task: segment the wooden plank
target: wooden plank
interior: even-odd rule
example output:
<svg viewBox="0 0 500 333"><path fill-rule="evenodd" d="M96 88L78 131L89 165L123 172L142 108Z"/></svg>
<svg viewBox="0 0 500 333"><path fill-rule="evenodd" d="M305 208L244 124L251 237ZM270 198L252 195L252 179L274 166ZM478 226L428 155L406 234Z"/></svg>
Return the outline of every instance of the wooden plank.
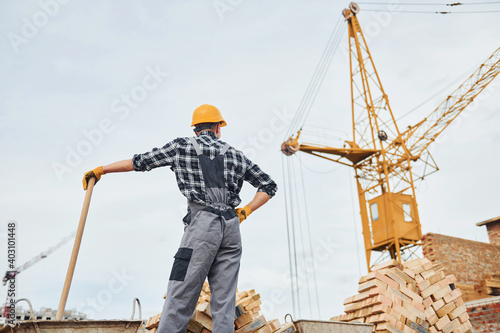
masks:
<svg viewBox="0 0 500 333"><path fill-rule="evenodd" d="M375 274L375 278L385 283L389 286L393 288L398 289L399 285L397 282L384 275L379 272L376 271Z"/></svg>
<svg viewBox="0 0 500 333"><path fill-rule="evenodd" d="M459 318L456 318L444 327L443 326L442 332L445 333L450 333L454 331L456 329L461 325L458 319Z"/></svg>
<svg viewBox="0 0 500 333"><path fill-rule="evenodd" d="M406 286L406 281L394 272L393 270L398 270L395 268L391 268L393 269L384 269L379 272L388 277L399 284L401 286L407 287Z"/></svg>
<svg viewBox="0 0 500 333"><path fill-rule="evenodd" d="M459 321L463 324L464 322L469 321L469 316L466 310L465 312L464 312L458 316Z"/></svg>
<svg viewBox="0 0 500 333"><path fill-rule="evenodd" d="M362 283L366 282L375 278L375 274L373 270L372 272L370 272L366 275L360 278L359 282L358 283L358 284L362 284Z"/></svg>
<svg viewBox="0 0 500 333"><path fill-rule="evenodd" d="M353 302L357 302L362 301L370 297L370 294L368 292L364 292L354 296L353 298Z"/></svg>
<svg viewBox="0 0 500 333"><path fill-rule="evenodd" d="M414 259L407 261L403 263L404 268L411 268L415 267L419 265L422 265L423 262L421 258L417 258L415 259Z"/></svg>
<svg viewBox="0 0 500 333"><path fill-rule="evenodd" d="M271 324L269 324L271 323L267 324L261 328L253 332L256 333L273 333L273 329L271 328Z"/></svg>
<svg viewBox="0 0 500 333"><path fill-rule="evenodd" d="M402 270L403 269L403 265L396 260L392 259L390 260L385 262L378 265L376 265L372 267L372 271L375 271L386 268L396 267Z"/></svg>
<svg viewBox="0 0 500 333"><path fill-rule="evenodd" d="M467 314L467 310L464 304L455 308L447 314L452 319L454 319L464 314L464 313ZM453 303L449 303L454 305L456 305Z"/></svg>
<svg viewBox="0 0 500 333"><path fill-rule="evenodd" d="M403 305L403 307L409 311L410 311L419 318L423 320L427 319L426 318L426 316L424 312L419 310L411 305L411 303L408 303L404 302ZM412 320L416 322L418 320Z"/></svg>
<svg viewBox="0 0 500 333"><path fill-rule="evenodd" d="M392 268L388 270L395 274L405 281L408 284L416 285L414 284L416 283L414 277L410 276L406 273L403 271L396 268Z"/></svg>
<svg viewBox="0 0 500 333"><path fill-rule="evenodd" d="M201 303L196 306L196 310L202 312L211 317L210 303L208 302L204 303Z"/></svg>
<svg viewBox="0 0 500 333"><path fill-rule="evenodd" d="M405 295L418 302L421 303L423 302L423 298L419 295L406 287L400 286L399 291Z"/></svg>
<svg viewBox="0 0 500 333"><path fill-rule="evenodd" d="M279 329L281 326L279 319L275 319L270 321L270 325L273 332Z"/></svg>
<svg viewBox="0 0 500 333"><path fill-rule="evenodd" d="M442 298L446 295L450 293L451 293L451 289L447 284L446 287L442 288L441 288L437 291L433 293L432 294L432 298L436 301L441 298ZM436 285L438 285L437 283Z"/></svg>
<svg viewBox="0 0 500 333"><path fill-rule="evenodd" d="M444 296L443 298L446 303L449 303L457 298L462 296L462 293L460 289L453 289L451 293Z"/></svg>
<svg viewBox="0 0 500 333"><path fill-rule="evenodd" d="M421 291L421 297L426 298L430 296L434 293L439 291L440 290L440 286L437 284L433 285L432 285L425 289Z"/></svg>
<svg viewBox="0 0 500 333"><path fill-rule="evenodd" d="M253 302L248 304L249 305L244 306L244 309L247 311L249 311L255 308L260 306L261 304L261 300L259 299Z"/></svg>
<svg viewBox="0 0 500 333"><path fill-rule="evenodd" d="M450 323L450 320L448 316L444 316L437 321L434 326L435 326L438 331L441 331L444 327Z"/></svg>
<svg viewBox="0 0 500 333"><path fill-rule="evenodd" d="M253 320L252 315L249 313L245 313L235 320L235 325L237 329L241 328L249 323Z"/></svg>
<svg viewBox="0 0 500 333"><path fill-rule="evenodd" d="M199 323L205 328L206 328L211 331L213 330L212 318L205 313L203 312L197 311L196 310L191 318L191 319Z"/></svg>
<svg viewBox="0 0 500 333"><path fill-rule="evenodd" d="M439 299L439 300L435 302L432 305L432 309L433 307L434 311L436 311L443 307L445 304L444 300L443 299Z"/></svg>
<svg viewBox="0 0 500 333"><path fill-rule="evenodd" d="M381 281L376 279L372 279L363 283L358 286L358 292L362 292L369 291L370 289L378 287L382 289L387 289L387 284Z"/></svg>
<svg viewBox="0 0 500 333"><path fill-rule="evenodd" d="M434 303L431 297L430 296L428 297L423 300L423 304L425 308L427 308L431 306L432 306L433 302Z"/></svg>
<svg viewBox="0 0 500 333"><path fill-rule="evenodd" d="M261 316L259 317L248 324L237 330L235 333L249 333L253 332L258 329L262 327L266 324L266 320L265 320L264 316Z"/></svg>
<svg viewBox="0 0 500 333"><path fill-rule="evenodd" d="M442 271L440 271L431 276L427 279L430 283L430 284L434 284L437 283L445 278L445 273Z"/></svg>
<svg viewBox="0 0 500 333"><path fill-rule="evenodd" d="M485 280L484 283L485 281L485 285L486 287L495 288L500 288L500 280Z"/></svg>
<svg viewBox="0 0 500 333"><path fill-rule="evenodd" d="M471 321L468 321L462 324L457 328L456 333L466 333L471 331L469 330L473 327L472 326L470 322Z"/></svg>
<svg viewBox="0 0 500 333"><path fill-rule="evenodd" d="M413 278L417 277L416 276L416 274L410 269L407 268L403 269L403 272Z"/></svg>
<svg viewBox="0 0 500 333"><path fill-rule="evenodd" d="M344 312L349 313L351 313L361 309L363 306L362 302L357 302L359 303L353 303L345 305L344 310Z"/></svg>
<svg viewBox="0 0 500 333"><path fill-rule="evenodd" d="M192 319L190 319L190 321L188 323L187 330L194 333L201 333L203 329L203 325L200 323L199 323Z"/></svg>
<svg viewBox="0 0 500 333"><path fill-rule="evenodd" d="M293 323L286 323L277 331L274 333L293 333L297 332L297 330L294 325Z"/></svg>
<svg viewBox="0 0 500 333"><path fill-rule="evenodd" d="M445 304L443 307L436 311L437 315L440 317L446 316L447 314L456 309L456 307L454 303L447 303L449 304Z"/></svg>

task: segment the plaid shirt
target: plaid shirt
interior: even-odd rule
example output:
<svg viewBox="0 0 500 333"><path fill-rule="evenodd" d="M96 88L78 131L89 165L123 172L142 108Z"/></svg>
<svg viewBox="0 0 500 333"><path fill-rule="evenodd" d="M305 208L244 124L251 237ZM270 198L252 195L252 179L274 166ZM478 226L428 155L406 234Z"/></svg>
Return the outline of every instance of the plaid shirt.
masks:
<svg viewBox="0 0 500 333"><path fill-rule="evenodd" d="M155 167L169 166L176 176L178 186L182 194L191 201L205 205L208 201L201 169L195 149L188 138L177 138L161 148L155 148L150 152L134 155L132 160L135 171L149 171ZM267 174L262 171L258 165L253 163L240 151L230 147L226 153L224 160L226 185L229 192L229 205L234 208L242 202L239 195L244 181L247 181L260 191L267 193L270 197L274 196L278 186ZM196 138L204 155L214 158L224 146L225 142L219 140L212 131L204 131Z"/></svg>

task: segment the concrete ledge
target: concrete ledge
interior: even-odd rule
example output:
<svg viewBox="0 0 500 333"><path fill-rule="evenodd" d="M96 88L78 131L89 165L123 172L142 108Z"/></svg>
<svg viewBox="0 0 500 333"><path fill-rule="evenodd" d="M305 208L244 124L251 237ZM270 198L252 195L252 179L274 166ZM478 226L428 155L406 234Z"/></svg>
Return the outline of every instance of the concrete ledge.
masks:
<svg viewBox="0 0 500 333"><path fill-rule="evenodd" d="M13 326L5 325L0 329L0 333L5 333L10 332L37 333L37 327L40 333L46 333L50 332L57 333L72 333L76 332L81 333L135 333L142 323L140 320L93 320L77 321L67 320L61 321L36 320L32 321L20 321Z"/></svg>
<svg viewBox="0 0 500 333"><path fill-rule="evenodd" d="M361 333L371 333L374 325L370 324L358 323L350 323L334 321L323 321L303 320L294 321L294 325L295 325L299 333Z"/></svg>

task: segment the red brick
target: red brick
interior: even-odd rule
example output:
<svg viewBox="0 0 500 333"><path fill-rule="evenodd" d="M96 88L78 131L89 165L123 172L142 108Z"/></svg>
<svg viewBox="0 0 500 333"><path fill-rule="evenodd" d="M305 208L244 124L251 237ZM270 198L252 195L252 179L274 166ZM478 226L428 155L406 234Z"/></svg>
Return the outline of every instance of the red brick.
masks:
<svg viewBox="0 0 500 333"><path fill-rule="evenodd" d="M424 255L430 259L433 263L441 263L445 268L445 274L456 274L457 282L474 285L479 284L485 279L485 275L498 273L498 267L500 267L500 243L495 243L491 244L463 239L439 234L427 234L423 236L422 248ZM495 228L500 229L500 222L487 224L487 228L491 225L495 225ZM472 257L474 262L470 263Z"/></svg>

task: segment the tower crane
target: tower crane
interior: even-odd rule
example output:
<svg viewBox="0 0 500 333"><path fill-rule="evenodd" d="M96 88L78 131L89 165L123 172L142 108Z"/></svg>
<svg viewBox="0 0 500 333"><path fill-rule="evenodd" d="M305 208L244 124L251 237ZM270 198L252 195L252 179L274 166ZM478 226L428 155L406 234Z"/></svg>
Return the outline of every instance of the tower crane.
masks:
<svg viewBox="0 0 500 333"><path fill-rule="evenodd" d="M351 2L348 9L344 9L342 13L348 25L352 119L352 140L346 142L342 148L316 144L299 142L300 130L284 142L280 148L287 157L300 151L354 168L360 209L366 258L368 271L388 255L392 258L402 262L402 256L414 253L421 244L422 231L417 206L415 190L415 182L438 170L437 166L428 149L435 140L450 124L500 72L500 47L432 112L420 122L403 130L399 128L390 105L388 96L384 90L357 17L360 9L356 3ZM423 165L424 173L419 173L413 167L415 163ZM378 252L379 256L371 265L373 252Z"/></svg>
<svg viewBox="0 0 500 333"><path fill-rule="evenodd" d="M25 270L29 268L55 251L64 245L69 241L74 238L76 233L74 232L60 240L58 243L50 247L45 251L42 252L28 261L22 265L17 267L11 271L6 271L6 272L3 278L3 285L5 286L8 281L16 277L20 273ZM8 310L9 312L9 307L7 303L4 306L4 318L7 318Z"/></svg>

